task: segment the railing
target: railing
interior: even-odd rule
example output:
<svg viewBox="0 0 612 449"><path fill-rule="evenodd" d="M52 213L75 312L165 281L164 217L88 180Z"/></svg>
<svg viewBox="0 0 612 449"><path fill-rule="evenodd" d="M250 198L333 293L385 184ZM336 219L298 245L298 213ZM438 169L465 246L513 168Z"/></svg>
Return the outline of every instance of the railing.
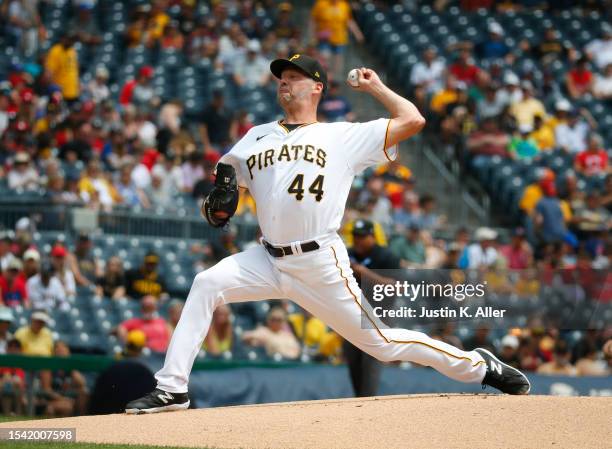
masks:
<svg viewBox="0 0 612 449"><path fill-rule="evenodd" d="M34 228L39 231L54 231L68 233L74 233L80 231L98 231L108 235L127 235L190 239L213 239L219 236L222 231L211 227L202 218L195 215L189 215L191 209L181 209L171 212L160 209L152 212L148 211L137 211L125 209L117 209L110 212L95 211L79 207L72 207L64 205L51 205L39 202L25 203L6 201L0 202L0 222L5 229L14 229L18 220L27 216L31 221ZM238 239L242 241L254 239L257 231L257 223L248 221L241 217L235 217L232 223L236 225L238 233Z"/></svg>

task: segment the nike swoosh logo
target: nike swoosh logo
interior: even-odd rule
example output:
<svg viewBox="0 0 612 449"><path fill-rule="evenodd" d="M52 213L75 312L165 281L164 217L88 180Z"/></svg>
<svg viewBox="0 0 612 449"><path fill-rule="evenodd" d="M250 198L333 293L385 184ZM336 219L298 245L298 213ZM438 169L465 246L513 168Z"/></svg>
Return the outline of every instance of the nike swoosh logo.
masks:
<svg viewBox="0 0 612 449"><path fill-rule="evenodd" d="M258 141L268 135L267 133L266 135L260 136L256 138L256 141Z"/></svg>

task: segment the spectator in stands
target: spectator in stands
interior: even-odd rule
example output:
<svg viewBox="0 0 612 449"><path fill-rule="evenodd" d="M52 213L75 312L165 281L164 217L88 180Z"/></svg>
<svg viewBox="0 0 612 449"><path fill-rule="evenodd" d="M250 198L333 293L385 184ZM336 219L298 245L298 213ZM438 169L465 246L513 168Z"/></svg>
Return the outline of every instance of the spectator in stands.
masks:
<svg viewBox="0 0 612 449"><path fill-rule="evenodd" d="M75 34L77 40L84 45L91 47L99 44L102 42L101 33L97 25L97 19L91 14L96 3L81 2L77 5L77 11L68 25L68 29Z"/></svg>
<svg viewBox="0 0 612 449"><path fill-rule="evenodd" d="M310 29L314 31L314 36L316 37L318 49L321 54L328 62L330 66L330 73L334 75L333 78L340 79L344 70L344 55L346 47L349 42L349 29L356 40L360 44L364 42L364 37L358 25L353 19L350 5L348 1L344 0L317 0L314 5L311 11L311 18Z"/></svg>
<svg viewBox="0 0 612 449"><path fill-rule="evenodd" d="M237 240L238 230L234 225L230 225L227 231L222 234L218 239L213 240L211 244L212 250L212 255L215 261L219 261L233 254L240 252L241 248L239 243Z"/></svg>
<svg viewBox="0 0 612 449"><path fill-rule="evenodd" d="M10 307L23 306L27 308L29 304L25 278L22 272L23 266L22 262L17 258L13 258L9 263L7 268L0 276L0 281L1 305Z"/></svg>
<svg viewBox="0 0 612 449"><path fill-rule="evenodd" d="M95 281L101 274L99 267L101 262L92 254L93 246L93 242L87 233L82 233L78 236L74 251L75 252L67 254L67 258L70 269L74 275L77 285L82 286L93 286Z"/></svg>
<svg viewBox="0 0 612 449"><path fill-rule="evenodd" d="M9 341L13 339L13 334L9 330L11 326L14 321L14 316L10 308L2 306L0 309L0 355L7 353L7 346Z"/></svg>
<svg viewBox="0 0 612 449"><path fill-rule="evenodd" d="M323 120L328 122L345 121L352 121L355 119L355 115L351 110L351 106L347 99L340 94L340 84L336 81L331 81L330 83L328 92L321 101L318 108L318 112Z"/></svg>
<svg viewBox="0 0 612 449"><path fill-rule="evenodd" d="M505 363L519 369L520 363L518 352L519 344L519 339L515 335L509 334L503 337L501 341L501 350L499 354L499 358Z"/></svg>
<svg viewBox="0 0 612 449"><path fill-rule="evenodd" d="M44 261L40 267L40 272L28 279L26 285L29 301L33 309L44 310L49 311L57 307L63 310L68 310L70 306L66 292L58 278L54 274L53 266L48 261Z"/></svg>
<svg viewBox="0 0 612 449"><path fill-rule="evenodd" d="M410 78L411 84L417 89L422 89L426 95L432 95L436 92L441 91L445 83L443 78L446 68L445 62L442 59L437 57L437 53L435 47L427 47L423 52L423 56L422 61L417 62L412 68Z"/></svg>
<svg viewBox="0 0 612 449"><path fill-rule="evenodd" d="M17 416L22 415L25 407L25 394L26 386L25 373L23 369L11 367L9 368L0 368L0 395L2 414L8 416ZM12 337L7 343L6 354L17 355L22 353L22 347L20 341Z"/></svg>
<svg viewBox="0 0 612 449"><path fill-rule="evenodd" d="M223 304L216 308L213 314L211 326L209 331L204 340L203 348L210 354L215 356L220 355L227 351L231 351L234 337L233 331L231 311L230 306Z"/></svg>
<svg viewBox="0 0 612 449"><path fill-rule="evenodd" d="M460 50L457 60L449 67L449 72L456 80L464 82L468 86L475 85L480 74L480 70L473 62L470 50L466 48Z"/></svg>
<svg viewBox="0 0 612 449"><path fill-rule="evenodd" d="M242 138L251 128L255 126L251 120L250 115L246 110L242 109L237 112L236 119L232 123L230 127L230 137L232 142L235 142Z"/></svg>
<svg viewBox="0 0 612 449"><path fill-rule="evenodd" d="M457 79L453 76L447 75L444 88L433 95L430 105L431 110L439 115L443 115L448 105L456 102L459 96L459 92L457 84Z"/></svg>
<svg viewBox="0 0 612 449"><path fill-rule="evenodd" d="M530 266L533 260L533 252L529 243L527 242L525 229L519 227L514 230L510 244L500 247L500 253L508 262L508 268L512 270L525 270Z"/></svg>
<svg viewBox="0 0 612 449"><path fill-rule="evenodd" d="M53 46L49 51L45 64L45 68L51 81L61 89L64 101L71 103L77 101L80 94L79 77L79 62L77 53L74 47L76 40L75 33L65 32L58 43Z"/></svg>
<svg viewBox="0 0 612 449"><path fill-rule="evenodd" d="M593 93L596 98L602 100L608 100L612 99L612 62L606 66L601 74L597 74L593 86Z"/></svg>
<svg viewBox="0 0 612 449"><path fill-rule="evenodd" d="M198 152L192 152L181 166L182 176L182 186L181 190L186 193L192 193L197 182L204 178L203 155Z"/></svg>
<svg viewBox="0 0 612 449"><path fill-rule="evenodd" d="M608 23L604 23L601 37L592 41L585 47L585 51L589 59L595 63L595 64L600 70L612 63L612 26Z"/></svg>
<svg viewBox="0 0 612 449"><path fill-rule="evenodd" d="M554 131L548 126L544 125L544 117L540 115L536 115L534 118L534 128L528 136L530 140L532 140L540 151L550 151L554 149L555 145L555 140Z"/></svg>
<svg viewBox="0 0 612 449"><path fill-rule="evenodd" d="M68 263L68 252L66 248L60 244L56 244L52 249L50 254L51 258L51 262L54 271L53 275L60 281L62 285L68 300L74 299L76 295L76 283L74 275Z"/></svg>
<svg viewBox="0 0 612 449"><path fill-rule="evenodd" d="M588 61L586 57L582 57L577 62L573 68L568 73L566 77L566 86L569 94L573 99L577 99L592 91L594 79L593 73L587 68Z"/></svg>
<svg viewBox="0 0 612 449"><path fill-rule="evenodd" d="M404 235L400 235L396 237L390 242L389 247L390 251L398 258L400 259L400 265L405 268L417 268L423 266L425 263L425 247L421 236L421 232L419 226L415 224L411 224L407 229Z"/></svg>
<svg viewBox="0 0 612 449"><path fill-rule="evenodd" d="M5 271L8 267L9 263L15 258L15 255L11 252L11 248L13 244L13 240L9 234L5 231L0 231L0 271Z"/></svg>
<svg viewBox="0 0 612 449"><path fill-rule="evenodd" d="M567 343L561 340L555 344L553 356L553 360L543 364L538 368L537 372L540 374L552 375L573 376L577 376L577 371L570 361L571 355Z"/></svg>
<svg viewBox="0 0 612 449"><path fill-rule="evenodd" d="M31 2L20 0L13 0L5 3L7 6L6 17L7 21L6 26L7 37L12 38L8 43L19 50L20 53L27 58L34 57L40 43L44 42L46 38L46 31L40 19L38 11L37 2Z"/></svg>
<svg viewBox="0 0 612 449"><path fill-rule="evenodd" d="M120 355L117 356L117 358L122 359L133 358L137 358L143 355L143 350L146 346L146 336L142 330L136 329L128 332L124 348Z"/></svg>
<svg viewBox="0 0 612 449"><path fill-rule="evenodd" d="M523 99L510 105L510 112L516 120L519 126L527 126L533 130L535 117L538 115L542 116L546 116L546 111L542 102L533 96L534 92L533 84L529 81L522 81L521 86L523 95Z"/></svg>
<svg viewBox="0 0 612 449"><path fill-rule="evenodd" d="M392 224L392 205L390 201L386 196L385 189L385 184L383 178L378 176L373 176L367 181L366 189L362 192L360 200L363 203L367 204L367 217L371 220L380 223L385 230L389 230Z"/></svg>
<svg viewBox="0 0 612 449"><path fill-rule="evenodd" d="M170 21L170 17L166 14L165 9L167 5L167 0L154 0L151 6L150 12L148 17L146 34L147 38L146 45L151 47L158 43L162 37L165 29Z"/></svg>
<svg viewBox="0 0 612 449"><path fill-rule="evenodd" d="M184 301L179 300L174 298L168 305L167 311L168 317L168 323L170 328L173 332L176 327L178 323L184 307Z"/></svg>
<svg viewBox="0 0 612 449"><path fill-rule="evenodd" d="M483 98L477 102L477 115L480 120L483 120L496 117L500 115L504 109L505 105L501 98L497 94L499 87L496 82L492 82L486 86Z"/></svg>
<svg viewBox="0 0 612 449"><path fill-rule="evenodd" d="M482 59L503 59L510 55L510 48L504 43L504 31L502 26L496 22L489 22L488 29L489 34L488 38L475 46L475 51L478 57Z"/></svg>
<svg viewBox="0 0 612 449"><path fill-rule="evenodd" d="M110 90L107 84L109 76L108 70L103 66L96 67L95 76L88 84L86 89L88 94L94 102L94 103L98 105L107 100L110 96Z"/></svg>
<svg viewBox="0 0 612 449"><path fill-rule="evenodd" d="M105 210L111 210L113 205L120 202L121 198L116 190L103 171L100 162L93 158L88 164L85 174L79 181L78 186L81 198L87 203L91 205L98 205Z"/></svg>
<svg viewBox="0 0 612 449"><path fill-rule="evenodd" d="M494 353L496 352L491 339L491 329L489 325L485 324L479 324L474 331L472 335L463 342L463 347L466 348L478 348L476 347L484 348Z"/></svg>
<svg viewBox="0 0 612 449"><path fill-rule="evenodd" d="M555 185L553 181L550 181L541 183L543 195L536 205L535 210L534 224L536 228L536 232L540 244L546 244L562 242L568 233L566 222L560 201L558 197Z"/></svg>
<svg viewBox="0 0 612 449"><path fill-rule="evenodd" d="M96 283L96 295L114 299L119 299L124 298L126 293L125 284L125 278L121 259L117 256L112 256L107 261L103 275L98 277Z"/></svg>
<svg viewBox="0 0 612 449"><path fill-rule="evenodd" d="M590 343L585 346L585 355L577 361L575 366L578 376L608 376L612 374L605 360L599 359L599 352L596 345L594 343Z"/></svg>
<svg viewBox="0 0 612 449"><path fill-rule="evenodd" d="M460 268L465 269L475 269L484 268L492 266L499 256L497 249L497 241L498 235L495 230L485 227L479 227L475 233L475 238L476 242L469 245L465 248L460 259Z"/></svg>
<svg viewBox="0 0 612 449"><path fill-rule="evenodd" d="M568 59L573 60L576 54L574 49L565 45L560 39L557 31L553 28L550 27L545 29L544 34L544 38L532 50L533 55L541 61L542 65L547 66L557 60L561 60Z"/></svg>
<svg viewBox="0 0 612 449"><path fill-rule="evenodd" d="M246 55L242 55L235 63L233 77L234 81L239 87L252 88L265 86L270 80L270 72L267 61L261 55L261 46L258 40L252 39L247 45L247 50Z"/></svg>
<svg viewBox="0 0 612 449"><path fill-rule="evenodd" d="M162 275L158 272L159 256L153 252L148 252L145 256L142 265L138 268L130 270L126 274L126 293L133 299L148 295L158 298L163 298L167 297L166 288L166 284Z"/></svg>
<svg viewBox="0 0 612 449"><path fill-rule="evenodd" d="M555 128L555 139L557 146L567 153L577 153L584 150L587 145L586 139L590 129L589 123L581 118L585 115L583 111L572 110L569 114L567 123L560 123Z"/></svg>
<svg viewBox="0 0 612 449"><path fill-rule="evenodd" d="M497 120L493 117L487 117L482 120L479 129L473 132L468 138L466 144L468 150L472 156L471 163L472 168L478 172L486 163L490 156L497 155L503 157L507 157L510 140L508 135L499 129Z"/></svg>
<svg viewBox="0 0 612 449"><path fill-rule="evenodd" d="M30 157L28 153L20 152L15 155L13 169L8 174L8 187L13 190L37 190L40 186L40 178L37 172L30 162Z"/></svg>
<svg viewBox="0 0 612 449"><path fill-rule="evenodd" d="M312 357L313 360L330 360L330 358L338 355L342 347L342 343L341 339L336 333L329 331L326 324L321 320L304 310L300 310L289 314L288 319L292 330L302 347L302 353Z"/></svg>
<svg viewBox="0 0 612 449"><path fill-rule="evenodd" d="M600 197L597 191L593 191L586 196L586 203L584 206L575 208L572 223L581 237L585 237L594 232L607 231L612 229L612 216L608 210L601 206Z"/></svg>
<svg viewBox="0 0 612 449"><path fill-rule="evenodd" d="M204 144L205 152L210 152L215 151L223 153L227 150L231 142L229 132L234 118L232 113L225 103L224 94L222 90L214 90L212 102L207 106L202 115L200 125L200 131L201 139Z"/></svg>
<svg viewBox="0 0 612 449"><path fill-rule="evenodd" d="M512 72L508 72L504 77L503 81L504 83L504 87L499 89L496 93L496 98L497 102L505 107L510 106L523 100L523 92L520 88L520 81L517 75Z"/></svg>
<svg viewBox="0 0 612 449"><path fill-rule="evenodd" d="M92 127L90 123L85 120L74 125L75 131L71 139L67 134L65 142L59 147L59 156L64 162L73 166L73 168L64 167L68 176L73 175L79 176L83 162L89 162L93 155L92 140ZM72 110L78 110L82 106L76 102Z"/></svg>
<svg viewBox="0 0 612 449"><path fill-rule="evenodd" d="M577 172L587 177L596 177L604 175L611 172L608 159L608 155L606 151L603 147L603 140L600 135L594 133L589 136L587 149L578 153L575 159L574 167Z"/></svg>
<svg viewBox="0 0 612 449"><path fill-rule="evenodd" d="M178 99L173 99L163 104L160 110L159 117L159 132L157 136L157 147L160 153L166 154L168 151L168 147L173 138L179 134L181 130L183 107L182 102Z"/></svg>
<svg viewBox="0 0 612 449"><path fill-rule="evenodd" d="M47 328L50 318L45 311L36 311L31 314L30 324L19 328L15 333L15 338L21 343L23 355L46 356L51 356L53 353L53 339L51 331Z"/></svg>
<svg viewBox="0 0 612 449"><path fill-rule="evenodd" d="M179 29L179 24L175 21L170 21L165 28L162 36L160 42L160 48L167 50L175 50L179 51L183 49L184 43L184 37L181 33Z"/></svg>
<svg viewBox="0 0 612 449"><path fill-rule="evenodd" d="M85 415L87 408L88 394L86 380L82 373L77 370L65 370L61 369L52 372L50 378L41 375L41 387L45 394L47 402L46 407L46 415L56 417L62 417L74 415ZM57 341L54 345L54 356L59 357L70 357L70 350L67 344L61 341Z"/></svg>
<svg viewBox="0 0 612 449"><path fill-rule="evenodd" d="M268 355L272 356L278 354L287 359L296 359L300 354L300 347L298 342L294 335L289 331L286 312L281 307L274 307L269 311L266 321L266 325L257 327L255 330L244 332L242 336L243 342L248 345L258 347L264 347Z"/></svg>
<svg viewBox="0 0 612 449"><path fill-rule="evenodd" d="M116 190L122 204L131 208L139 206L145 208L150 208L150 203L143 189L140 188L134 183L132 174L133 172L133 164L127 163L120 168L117 178L114 184Z"/></svg>
<svg viewBox="0 0 612 449"><path fill-rule="evenodd" d="M177 159L173 153L166 155L161 154L158 159L151 172L152 177L151 181L153 184L155 176L161 178L160 186L156 188L160 190L155 194L160 196L160 191L164 193L160 197L163 198L168 197L172 198L180 191L182 191L183 175L181 167L177 163ZM154 200L153 204L157 204Z"/></svg>
<svg viewBox="0 0 612 449"><path fill-rule="evenodd" d="M532 127L528 125L522 125L514 134L509 144L508 151L511 158L517 160L532 159L538 155L539 149L535 141L529 137L532 130Z"/></svg>
<svg viewBox="0 0 612 449"><path fill-rule="evenodd" d="M294 22L291 16L293 8L290 2L282 2L278 4L278 11L275 23L272 28L274 31L275 35L278 39L287 40L297 39L299 36L299 27Z"/></svg>
<svg viewBox="0 0 612 449"><path fill-rule="evenodd" d="M158 299L152 295L146 295L140 300L141 306L141 316L137 318L132 318L120 323L117 329L117 334L121 341L126 342L129 331L138 330L142 330L146 337L146 344L152 351L161 352L165 352L170 340L171 330L165 319L159 316L158 311Z"/></svg>
<svg viewBox="0 0 612 449"><path fill-rule="evenodd" d="M120 94L119 101L121 105L125 106L131 103L137 107L144 108L156 106L158 104L158 100L155 95L151 82L155 72L153 67L146 65L140 68L137 77L127 82L123 87Z"/></svg>

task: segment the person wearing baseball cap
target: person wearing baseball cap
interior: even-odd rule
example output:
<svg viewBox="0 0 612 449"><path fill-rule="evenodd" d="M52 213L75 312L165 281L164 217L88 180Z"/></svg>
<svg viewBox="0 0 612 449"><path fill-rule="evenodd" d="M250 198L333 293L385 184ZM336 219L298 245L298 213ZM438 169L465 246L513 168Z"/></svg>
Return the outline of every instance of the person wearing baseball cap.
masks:
<svg viewBox="0 0 612 449"><path fill-rule="evenodd" d="M27 307L28 303L28 298L25 279L22 273L23 265L20 259L16 258L12 258L8 264L7 268L2 276L0 276L0 290L3 303L8 306L13 307L18 305Z"/></svg>
<svg viewBox="0 0 612 449"><path fill-rule="evenodd" d="M30 248L24 252L23 257L23 272L26 280L37 274L39 270L40 264L40 254L35 248Z"/></svg>
<svg viewBox="0 0 612 449"><path fill-rule="evenodd" d="M52 356L53 352L53 339L51 331L47 327L50 321L49 315L44 311L39 310L32 313L30 320L30 324L22 327L15 332L15 338L20 341L22 346L24 355L48 356Z"/></svg>
<svg viewBox="0 0 612 449"><path fill-rule="evenodd" d="M352 230L353 246L349 250L349 257L351 261L351 267L360 288L371 287L375 283L385 284L391 282L390 273L380 274L379 270L400 270L400 262L387 248L377 245L374 235L375 226L371 220L359 219L354 222ZM373 396L377 395L381 366L377 359L365 353L345 340L342 348L347 361L355 396L360 397ZM362 285L363 277L367 277L369 286ZM366 297L371 298L371 292L365 292Z"/></svg>

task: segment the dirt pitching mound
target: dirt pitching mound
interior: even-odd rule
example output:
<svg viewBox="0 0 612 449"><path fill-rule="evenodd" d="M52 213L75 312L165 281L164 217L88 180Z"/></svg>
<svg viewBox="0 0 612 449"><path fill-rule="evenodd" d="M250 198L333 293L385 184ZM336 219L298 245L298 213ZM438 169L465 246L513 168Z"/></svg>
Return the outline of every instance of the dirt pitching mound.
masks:
<svg viewBox="0 0 612 449"><path fill-rule="evenodd" d="M93 416L2 424L0 427L76 427L78 442L143 444L194 447L260 449L326 449L487 448L602 448L609 444L612 398L562 397L536 396L522 397L494 395L413 395L273 404L193 410L152 415L115 415Z"/></svg>

